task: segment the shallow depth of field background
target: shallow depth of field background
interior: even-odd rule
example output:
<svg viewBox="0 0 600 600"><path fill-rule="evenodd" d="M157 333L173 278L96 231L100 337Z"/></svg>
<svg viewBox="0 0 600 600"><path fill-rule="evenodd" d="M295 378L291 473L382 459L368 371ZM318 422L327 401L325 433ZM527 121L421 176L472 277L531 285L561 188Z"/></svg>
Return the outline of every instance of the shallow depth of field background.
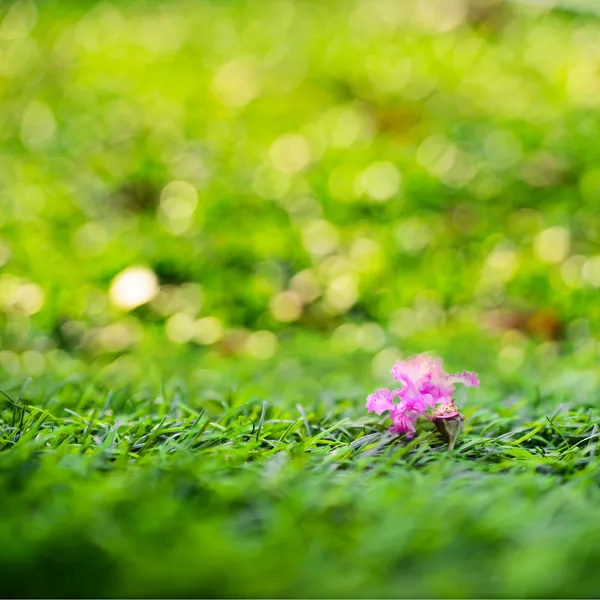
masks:
<svg viewBox="0 0 600 600"><path fill-rule="evenodd" d="M501 411L546 400L541 422L563 403L596 405L600 380L600 143L600 13L591 2L504 2L499 0L193 1L38 2L23 0L0 5L0 388L13 399L46 409L58 419L90 416L95 410L133 422L144 396L160 417L179 414L170 398L179 389L194 416L225 402L263 406L273 422L286 407L321 405L370 427L380 422L364 413L364 397L377 386L392 386L389 371L395 359L426 350L444 357L449 368L479 371L483 387L478 392L458 390L457 401L472 415L481 409ZM16 549L4 551L0 571L29 578L37 567L51 579L29 593L148 594L319 595L318 581L286 588L293 575L263 572L273 588L248 571L244 585L223 588L209 575L231 557L218 520L197 536L214 542L201 575L183 548L165 558L159 554L161 529L138 538L158 549L148 563L113 577L115 587L94 587L88 580L114 571L118 556L141 551L132 535L128 549L98 551L92 534L78 562L83 524L67 532L57 515L66 501L50 516L43 511ZM493 543L486 547L498 576L468 585L445 567L442 551L429 564L432 579L393 583L382 569L381 587L342 586L346 569L362 570L360 560L327 568L329 557L316 551L305 559L306 573L322 577L328 595L475 594L577 594L568 577L581 582L580 595L595 590L547 554L542 523L523 553L497 560ZM29 508L0 527L2 536L19 536L19 517L26 521L54 490L28 491ZM5 461L16 451L14 412L8 403L3 409ZM583 552L590 540L566 527L551 539ZM48 560L80 567L85 557L85 575L52 579ZM2 495L18 494L17 466L5 463ZM93 486L68 501L95 513ZM55 528L64 534L65 560L51 551ZM245 540L249 557L268 551L254 549L251 522ZM277 532L293 529L294 517L281 513ZM464 553L477 553L479 529L464 544ZM528 494L513 481L505 501ZM164 571L154 571L155 588L140 584L165 559ZM557 567L546 588L536 572ZM240 465L239 486L255 486ZM97 530L118 526L105 514ZM139 518L154 521L151 507ZM396 568L411 570L409 558Z"/></svg>

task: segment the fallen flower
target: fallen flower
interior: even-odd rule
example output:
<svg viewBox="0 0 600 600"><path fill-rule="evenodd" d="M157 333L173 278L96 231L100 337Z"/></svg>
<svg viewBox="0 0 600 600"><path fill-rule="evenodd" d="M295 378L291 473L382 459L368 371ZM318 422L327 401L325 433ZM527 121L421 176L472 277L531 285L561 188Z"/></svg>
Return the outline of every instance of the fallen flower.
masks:
<svg viewBox="0 0 600 600"><path fill-rule="evenodd" d="M465 371L449 375L443 368L443 359L433 358L426 354L420 354L401 361L397 361L391 371L394 378L402 382L402 388L391 390L383 388L368 396L366 406L369 411L380 415L388 410L393 424L389 431L397 434L405 433L407 438L413 437L416 431L415 424L420 414L433 422L438 430L449 444L449 451L453 448L464 422L464 418L453 403L452 398L455 383L462 383L469 386L479 387L479 380L477 374ZM427 409L432 409L431 415L427 414Z"/></svg>

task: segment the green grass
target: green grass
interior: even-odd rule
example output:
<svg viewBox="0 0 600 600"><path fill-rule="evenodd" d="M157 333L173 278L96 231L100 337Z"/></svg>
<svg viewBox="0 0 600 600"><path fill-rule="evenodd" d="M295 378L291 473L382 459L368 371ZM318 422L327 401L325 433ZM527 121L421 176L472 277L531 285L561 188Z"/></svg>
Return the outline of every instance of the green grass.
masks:
<svg viewBox="0 0 600 600"><path fill-rule="evenodd" d="M597 588L600 466L596 455L600 417L596 400L563 404L534 392L511 402L485 404L490 395L483 376L483 391L469 392L466 430L453 454L426 423L418 437L408 442L387 434L385 423L365 414L361 395L336 397L334 389L296 402L257 383L236 386L225 393L188 388L176 379L159 388L148 384L128 389L109 389L88 379L11 391L2 403L0 565L4 596L97 596L424 597L590 597Z"/></svg>
<svg viewBox="0 0 600 600"><path fill-rule="evenodd" d="M597 8L585 0L548 3L459 0L263 0L131 0L60 2L20 0L0 5L0 596L24 597L594 597L600 589L600 469L597 449L600 415L600 220L600 76L597 46L600 24ZM466 417L466 429L452 454L426 420L413 440L390 437L387 422L365 412L366 394L390 384L393 361L425 350L444 358L449 369L479 372L481 388L457 391L456 402ZM157 287L137 308L126 307L111 290L120 273L139 265Z"/></svg>

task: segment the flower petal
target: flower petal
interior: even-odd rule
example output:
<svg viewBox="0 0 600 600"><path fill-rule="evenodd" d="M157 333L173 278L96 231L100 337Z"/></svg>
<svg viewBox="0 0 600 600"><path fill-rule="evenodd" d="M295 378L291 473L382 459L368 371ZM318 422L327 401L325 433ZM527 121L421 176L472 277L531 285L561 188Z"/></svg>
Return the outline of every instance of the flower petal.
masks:
<svg viewBox="0 0 600 600"><path fill-rule="evenodd" d="M414 423L416 419L416 414L414 420L406 411L400 410L396 410L391 414L393 425L389 430L391 432L400 434L405 433L407 438L413 437L416 431Z"/></svg>
<svg viewBox="0 0 600 600"><path fill-rule="evenodd" d="M391 410L394 405L393 399L398 389L393 392L383 387L367 397L366 407L369 412L374 412L379 415L388 410Z"/></svg>
<svg viewBox="0 0 600 600"><path fill-rule="evenodd" d="M426 398L422 396L416 396L416 397L404 399L402 402L395 407L397 411L412 412L417 413L415 414L425 413L428 407L428 404ZM433 406L433 403L430 405Z"/></svg>
<svg viewBox="0 0 600 600"><path fill-rule="evenodd" d="M426 354L419 354L402 361L397 361L391 371L394 378L403 381L411 381L417 388L426 379L430 377L434 374L438 374L443 372L442 363L441 359L434 359Z"/></svg>
<svg viewBox="0 0 600 600"><path fill-rule="evenodd" d="M434 381L428 382L423 385L420 391L423 396L427 396L432 407L437 403L441 402L443 398L451 397L454 391L454 387L447 378L445 379L438 379Z"/></svg>
<svg viewBox="0 0 600 600"><path fill-rule="evenodd" d="M443 368L443 361L439 358L434 358L426 354L420 354L401 361L397 361L392 370L393 377L403 382L402 398L417 395L426 396L426 400L432 407L442 397L451 396L454 388L448 374Z"/></svg>
<svg viewBox="0 0 600 600"><path fill-rule="evenodd" d="M455 374L449 377L450 381L457 383L462 383L469 386L475 387L479 387L479 379L477 374L473 372L466 371L462 371Z"/></svg>

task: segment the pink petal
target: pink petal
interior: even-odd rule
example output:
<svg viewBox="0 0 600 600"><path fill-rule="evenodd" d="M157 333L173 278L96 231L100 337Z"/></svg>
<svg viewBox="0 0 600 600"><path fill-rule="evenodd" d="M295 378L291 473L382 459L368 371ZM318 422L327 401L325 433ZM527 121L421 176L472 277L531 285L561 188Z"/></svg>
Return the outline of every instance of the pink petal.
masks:
<svg viewBox="0 0 600 600"><path fill-rule="evenodd" d="M402 361L397 361L391 371L394 378L403 381L411 381L415 386L419 387L422 382L433 375L437 375L443 372L442 363L441 359L434 359L426 354L419 354Z"/></svg>
<svg viewBox="0 0 600 600"><path fill-rule="evenodd" d="M390 414L394 426L389 430L396 433L405 433L408 438L413 437L416 431L415 424L419 415L424 413L426 406L420 399L415 400L403 401L401 403L395 404Z"/></svg>
<svg viewBox="0 0 600 600"><path fill-rule="evenodd" d="M405 433L405 437L406 439L410 439L414 437L416 432L416 430L410 431L398 430L395 426L391 426L393 427L388 428L388 432L398 434Z"/></svg>
<svg viewBox="0 0 600 600"><path fill-rule="evenodd" d="M393 399L396 394L397 390L393 392L386 388L378 389L375 393L369 395L367 398L366 406L369 412L374 412L379 415L388 410L391 410L394 405Z"/></svg>
<svg viewBox="0 0 600 600"><path fill-rule="evenodd" d="M416 431L413 420L406 412L400 411L396 411L392 414L392 418L393 426L388 430L391 432L400 434L405 433L407 438L413 437Z"/></svg>
<svg viewBox="0 0 600 600"><path fill-rule="evenodd" d="M397 379L403 382L402 398L419 394L426 397L426 401L432 406L442 397L452 395L454 388L448 374L443 368L443 361L439 358L434 358L426 354L420 354L401 361L397 361L392 370L392 375Z"/></svg>
<svg viewBox="0 0 600 600"><path fill-rule="evenodd" d="M467 371L463 371L450 376L450 381L458 383L462 383L469 386L475 387L479 387L479 379L477 373Z"/></svg>
<svg viewBox="0 0 600 600"><path fill-rule="evenodd" d="M398 411L420 413L425 413L428 407L428 403L426 402L425 398L421 396L417 396L412 398L403 400L401 403L395 406L395 410Z"/></svg>
<svg viewBox="0 0 600 600"><path fill-rule="evenodd" d="M433 407L434 407L437 402L439 402L439 398L433 398L435 397L430 394L426 394L426 393L421 395L421 397L426 406Z"/></svg>
<svg viewBox="0 0 600 600"><path fill-rule="evenodd" d="M426 354L419 354L402 361L397 361L392 370L392 374L394 378L402 381L411 381L416 387L420 387L425 383L432 380L442 380L447 379L448 375L443 368L443 360L439 358L434 358Z"/></svg>
<svg viewBox="0 0 600 600"><path fill-rule="evenodd" d="M445 397L451 397L454 391L454 387L447 378L445 379L439 379L435 381L428 382L423 385L421 389L421 394L428 397L430 400L430 405L432 406L441 401Z"/></svg>

